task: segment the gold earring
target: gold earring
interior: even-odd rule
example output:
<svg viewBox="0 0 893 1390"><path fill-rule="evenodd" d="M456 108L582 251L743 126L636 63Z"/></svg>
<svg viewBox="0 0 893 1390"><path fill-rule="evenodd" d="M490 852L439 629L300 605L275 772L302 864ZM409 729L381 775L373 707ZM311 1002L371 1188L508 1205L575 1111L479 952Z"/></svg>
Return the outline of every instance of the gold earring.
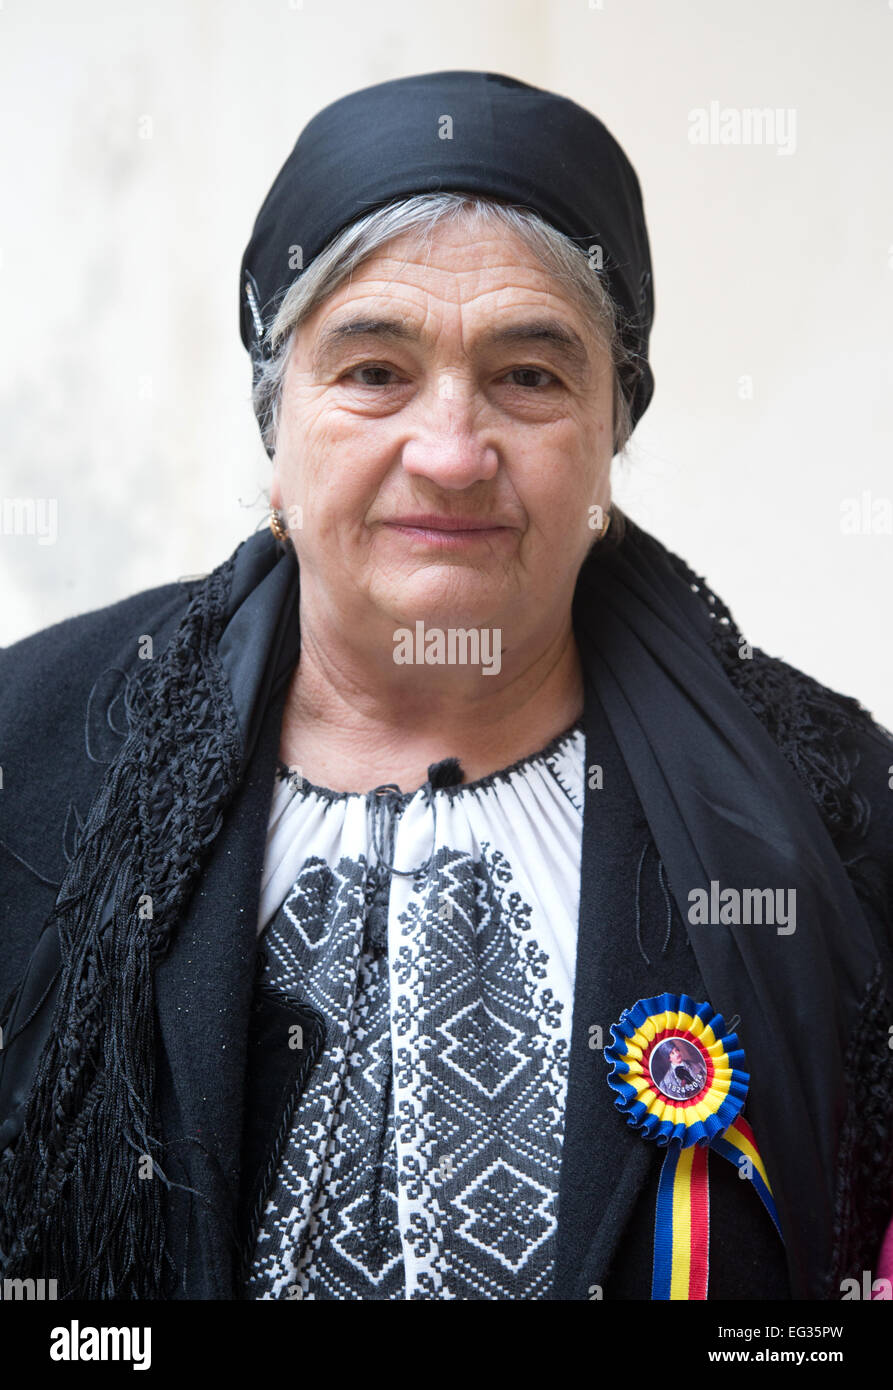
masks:
<svg viewBox="0 0 893 1390"><path fill-rule="evenodd" d="M606 536L610 526L612 517L612 513L610 509L606 515L606 520L599 536L598 541L601 542Z"/></svg>
<svg viewBox="0 0 893 1390"><path fill-rule="evenodd" d="M284 520L281 514L278 510L274 509L271 512L269 525L274 535L281 543L285 543L289 537L288 531L284 524Z"/></svg>

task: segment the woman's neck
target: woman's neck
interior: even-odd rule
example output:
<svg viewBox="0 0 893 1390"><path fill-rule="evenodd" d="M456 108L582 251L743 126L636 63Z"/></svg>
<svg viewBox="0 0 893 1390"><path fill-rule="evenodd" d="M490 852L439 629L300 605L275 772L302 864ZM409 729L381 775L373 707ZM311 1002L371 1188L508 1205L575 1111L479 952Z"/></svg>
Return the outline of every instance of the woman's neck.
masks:
<svg viewBox="0 0 893 1390"><path fill-rule="evenodd" d="M280 759L312 783L342 792L362 792L384 783L395 783L408 792L424 784L430 764L452 755L460 759L465 782L475 781L538 750L576 721L583 709L583 671L571 625L524 665L514 655L516 669L506 671L504 680L472 671L461 671L462 681L445 681L432 690L430 667L424 669L426 689L420 690L412 667L404 668L402 691L391 680L386 690L377 690L369 672L361 672L349 656L333 657L330 645L323 647L302 629L301 657L294 670L286 700L280 740Z"/></svg>

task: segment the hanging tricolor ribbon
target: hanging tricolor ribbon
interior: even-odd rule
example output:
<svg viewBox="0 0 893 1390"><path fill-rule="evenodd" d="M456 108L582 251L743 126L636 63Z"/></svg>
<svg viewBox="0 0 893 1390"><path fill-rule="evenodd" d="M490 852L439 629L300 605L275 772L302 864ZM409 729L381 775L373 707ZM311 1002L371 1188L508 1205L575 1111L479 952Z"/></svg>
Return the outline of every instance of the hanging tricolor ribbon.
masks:
<svg viewBox="0 0 893 1390"><path fill-rule="evenodd" d="M709 1151L717 1152L749 1177L781 1236L770 1184L752 1130L741 1114L749 1081L735 1033L727 1034L723 1018L707 1003L696 1004L689 996L667 994L635 1003L611 1029L614 1044L604 1050L611 1067L608 1082L617 1093L616 1105L645 1137L668 1149L659 1179L655 1226L652 1300L706 1300L709 1271Z"/></svg>

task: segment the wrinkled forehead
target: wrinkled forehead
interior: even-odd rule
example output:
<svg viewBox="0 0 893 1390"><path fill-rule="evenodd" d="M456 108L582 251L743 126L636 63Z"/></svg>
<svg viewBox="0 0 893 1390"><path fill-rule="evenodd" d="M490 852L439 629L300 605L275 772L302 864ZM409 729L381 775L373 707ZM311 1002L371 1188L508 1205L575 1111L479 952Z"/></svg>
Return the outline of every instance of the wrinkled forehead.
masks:
<svg viewBox="0 0 893 1390"><path fill-rule="evenodd" d="M520 238L484 224L477 231L448 226L424 237L414 232L396 237L370 255L301 322L294 332L293 346L311 365L320 366L336 353L374 339L425 348L443 331L460 334L466 347L536 346L556 357L569 372L584 375L604 350L604 342L590 313Z"/></svg>

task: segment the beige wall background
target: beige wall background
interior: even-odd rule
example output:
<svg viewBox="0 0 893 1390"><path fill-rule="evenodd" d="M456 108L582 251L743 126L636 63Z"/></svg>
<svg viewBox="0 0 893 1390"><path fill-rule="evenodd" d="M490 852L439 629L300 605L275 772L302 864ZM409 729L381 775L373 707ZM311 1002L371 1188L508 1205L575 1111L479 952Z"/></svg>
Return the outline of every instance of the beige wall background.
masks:
<svg viewBox="0 0 893 1390"><path fill-rule="evenodd" d="M652 354L657 393L615 475L617 500L719 590L750 640L866 704L883 723L893 726L893 537L885 521L893 491L893 191L891 187L893 2L876 0L453 0L447 5L416 0L154 0L151 5L95 0L0 0L0 351L1 643L148 587L211 569L265 519L269 467L250 408L250 368L237 331L237 269L257 208L302 126L322 105L350 90L394 76L455 67L493 69L562 92L599 114L626 149L642 181L653 251L656 309ZM777 143L694 144L691 112L718 109L780 111L788 153ZM19 535L11 501L32 502L33 533ZM848 503L859 502L852 530L845 530Z"/></svg>

